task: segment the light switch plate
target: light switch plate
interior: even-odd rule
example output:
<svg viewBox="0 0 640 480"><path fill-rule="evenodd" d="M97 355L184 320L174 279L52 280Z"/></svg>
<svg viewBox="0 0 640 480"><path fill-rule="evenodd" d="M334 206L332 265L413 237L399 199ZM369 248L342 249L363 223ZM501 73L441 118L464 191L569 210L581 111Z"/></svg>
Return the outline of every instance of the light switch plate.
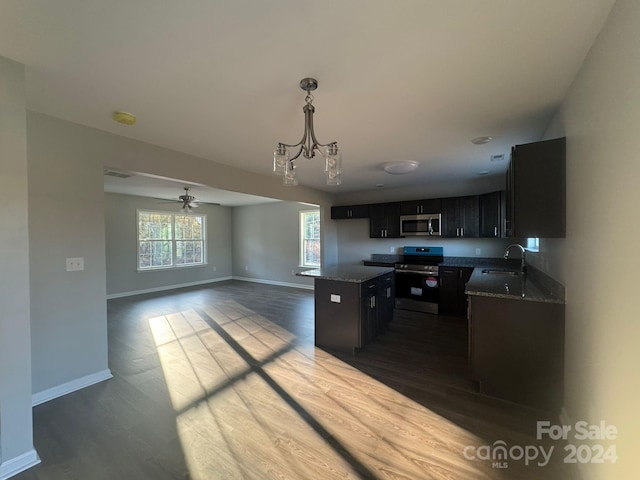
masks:
<svg viewBox="0 0 640 480"><path fill-rule="evenodd" d="M80 271L84 270L84 258L82 257L76 257L72 258L67 258L66 261L66 271Z"/></svg>

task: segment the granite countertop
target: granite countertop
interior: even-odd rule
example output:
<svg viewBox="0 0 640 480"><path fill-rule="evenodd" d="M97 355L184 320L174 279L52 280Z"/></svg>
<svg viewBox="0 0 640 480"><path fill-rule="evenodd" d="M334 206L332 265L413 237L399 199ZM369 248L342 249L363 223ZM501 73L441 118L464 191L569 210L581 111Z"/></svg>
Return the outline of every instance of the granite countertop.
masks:
<svg viewBox="0 0 640 480"><path fill-rule="evenodd" d="M309 277L321 279L350 282L361 283L394 271L394 268L384 267L352 265L335 265L317 269L304 271L296 274L298 276Z"/></svg>
<svg viewBox="0 0 640 480"><path fill-rule="evenodd" d="M466 285L465 293L471 295L518 300L551 303L565 304L564 286L536 269L529 267L525 273L513 276L504 274L491 274L483 273L483 270L490 269L490 266L475 267L472 275ZM495 268L503 268L501 265Z"/></svg>

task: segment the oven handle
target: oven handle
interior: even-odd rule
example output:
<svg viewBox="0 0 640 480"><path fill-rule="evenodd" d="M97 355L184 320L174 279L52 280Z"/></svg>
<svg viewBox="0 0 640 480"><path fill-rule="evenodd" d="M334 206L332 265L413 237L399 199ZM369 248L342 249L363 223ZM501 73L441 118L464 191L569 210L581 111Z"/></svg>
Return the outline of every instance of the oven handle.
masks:
<svg viewBox="0 0 640 480"><path fill-rule="evenodd" d="M440 275L437 273L431 273L423 271L405 270L397 270L396 268L395 273L398 274L417 274L423 276L430 276L437 277Z"/></svg>

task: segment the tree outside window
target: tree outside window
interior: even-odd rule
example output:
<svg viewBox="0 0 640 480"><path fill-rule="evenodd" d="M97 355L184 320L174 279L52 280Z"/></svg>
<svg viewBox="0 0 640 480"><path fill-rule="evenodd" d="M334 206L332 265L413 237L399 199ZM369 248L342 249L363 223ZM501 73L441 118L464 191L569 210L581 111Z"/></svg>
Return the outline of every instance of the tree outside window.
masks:
<svg viewBox="0 0 640 480"><path fill-rule="evenodd" d="M313 211L306 211L300 212L300 228L301 232L300 245L301 258L300 262L301 266L310 267L320 267L320 213L318 209Z"/></svg>
<svg viewBox="0 0 640 480"><path fill-rule="evenodd" d="M181 214L147 211L138 211L138 270L146 270L198 265L204 265L206 260L205 226L206 216L202 215Z"/></svg>

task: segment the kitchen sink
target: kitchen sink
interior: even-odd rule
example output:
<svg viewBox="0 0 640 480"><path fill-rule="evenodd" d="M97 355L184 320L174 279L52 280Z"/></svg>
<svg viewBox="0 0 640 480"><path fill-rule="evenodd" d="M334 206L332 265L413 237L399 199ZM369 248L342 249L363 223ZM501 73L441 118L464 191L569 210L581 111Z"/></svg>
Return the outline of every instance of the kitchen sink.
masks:
<svg viewBox="0 0 640 480"><path fill-rule="evenodd" d="M521 272L512 270L502 269L483 269L482 272L483 274L494 275L499 275L516 276L521 275Z"/></svg>

